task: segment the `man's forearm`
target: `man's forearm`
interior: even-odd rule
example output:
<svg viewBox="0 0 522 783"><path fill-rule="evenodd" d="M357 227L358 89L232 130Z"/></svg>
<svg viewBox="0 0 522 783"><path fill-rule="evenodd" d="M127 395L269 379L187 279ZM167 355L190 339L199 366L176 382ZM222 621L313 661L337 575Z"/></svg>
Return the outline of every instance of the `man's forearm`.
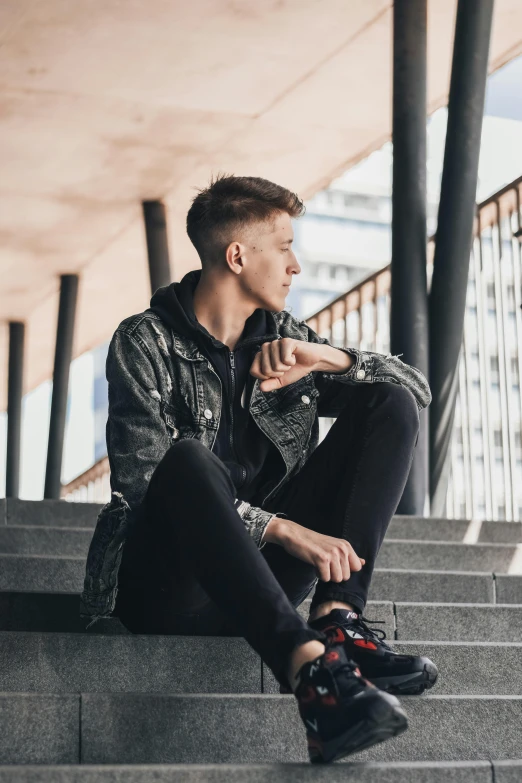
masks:
<svg viewBox="0 0 522 783"><path fill-rule="evenodd" d="M273 517L269 522L266 527L261 540L261 544L266 542L271 543L281 544L282 539L288 530L290 521L284 518L277 517Z"/></svg>
<svg viewBox="0 0 522 783"><path fill-rule="evenodd" d="M345 372L354 364L354 359L349 354L332 346L324 345L320 347L323 349L323 358L317 364L315 368L316 371L322 371L330 373Z"/></svg>

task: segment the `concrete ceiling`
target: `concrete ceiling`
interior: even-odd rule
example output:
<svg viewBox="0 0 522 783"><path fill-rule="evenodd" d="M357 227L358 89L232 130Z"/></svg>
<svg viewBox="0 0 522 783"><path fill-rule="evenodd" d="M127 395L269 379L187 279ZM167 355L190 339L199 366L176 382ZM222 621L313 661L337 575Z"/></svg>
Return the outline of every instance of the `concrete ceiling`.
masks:
<svg viewBox="0 0 522 783"><path fill-rule="evenodd" d="M192 197L217 171L268 177L308 198L391 136L391 0L193 0L189 3L176 0L5 0L0 5L0 149L2 175L0 181L0 367L7 368L7 321L24 320L27 325L24 386L26 392L51 375L57 314L59 274L77 272L81 274L74 356L108 339L122 318L147 307L150 296L140 201L159 197L167 203L173 280L179 280L187 270L199 267L199 261L185 234L184 221ZM456 0L431 0L429 7L429 112L446 103ZM522 5L519 0L496 0L490 71L499 67L522 51ZM6 408L6 383L0 389L0 408Z"/></svg>

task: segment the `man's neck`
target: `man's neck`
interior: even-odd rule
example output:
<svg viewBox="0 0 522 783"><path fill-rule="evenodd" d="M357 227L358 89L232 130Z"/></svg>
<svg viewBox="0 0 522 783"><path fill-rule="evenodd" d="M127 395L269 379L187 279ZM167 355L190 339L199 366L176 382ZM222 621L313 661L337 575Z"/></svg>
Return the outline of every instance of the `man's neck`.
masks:
<svg viewBox="0 0 522 783"><path fill-rule="evenodd" d="M227 281L222 278L213 278L202 274L194 292L193 306L195 315L198 321L213 337L221 342L233 351L244 330L246 321L254 311L254 307L238 297L237 288L234 280Z"/></svg>

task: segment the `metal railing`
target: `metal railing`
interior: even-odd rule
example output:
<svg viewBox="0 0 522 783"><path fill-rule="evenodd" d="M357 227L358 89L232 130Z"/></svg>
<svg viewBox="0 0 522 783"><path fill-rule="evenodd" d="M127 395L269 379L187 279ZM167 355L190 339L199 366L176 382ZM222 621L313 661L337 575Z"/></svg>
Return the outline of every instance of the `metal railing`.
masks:
<svg viewBox="0 0 522 783"><path fill-rule="evenodd" d="M470 264L463 340L459 365L459 387L452 444L449 455L450 473L445 512L450 518L521 520L522 516L522 399L520 391L522 330L521 203L522 176L477 206ZM311 327L337 347L353 347L385 353L389 352L390 292L390 265L368 278L305 320ZM427 275L430 286L434 245L432 239L429 246ZM320 419L320 432L322 438L334 420Z"/></svg>
<svg viewBox="0 0 522 783"><path fill-rule="evenodd" d="M459 368L459 387L452 444L449 454L450 474L445 513L450 518L521 520L522 516L522 397L520 393L522 329L522 263L520 242L522 238L521 177L477 206L469 275L464 332ZM352 347L383 353L389 352L391 270L389 265L365 279L306 319L310 327L337 347ZM108 493L108 462L106 457L64 488L62 496L76 501L88 497L104 502ZM431 282L434 243L431 239L428 249L428 289ZM334 419L320 418L320 436L322 440Z"/></svg>
<svg viewBox="0 0 522 783"><path fill-rule="evenodd" d="M89 502L106 503L110 498L110 471L108 458L105 456L92 465L89 469L78 476L73 480L67 484L62 486L61 493L62 498L69 501L80 502Z"/></svg>

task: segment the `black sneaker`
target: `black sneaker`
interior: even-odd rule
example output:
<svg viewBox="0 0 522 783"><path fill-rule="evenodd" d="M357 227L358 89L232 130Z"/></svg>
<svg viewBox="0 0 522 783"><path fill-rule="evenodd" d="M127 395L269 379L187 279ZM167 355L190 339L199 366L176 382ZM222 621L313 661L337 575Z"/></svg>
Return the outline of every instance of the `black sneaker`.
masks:
<svg viewBox="0 0 522 783"><path fill-rule="evenodd" d="M396 697L379 690L362 677L356 664L348 659L343 644L327 644L325 652L315 659L304 664L298 672L299 682L295 692L299 707L299 712L307 730L308 753L311 763L328 763L362 750L400 734L408 728L407 717Z"/></svg>
<svg viewBox="0 0 522 783"><path fill-rule="evenodd" d="M363 676L379 688L388 692L401 695L416 695L433 686L437 680L438 670L436 666L429 658L398 653L385 643L386 633L381 629L374 629L367 626L368 620L353 610L335 608L327 615L310 622L310 626L325 633L333 643L342 643L348 657L356 662Z"/></svg>

